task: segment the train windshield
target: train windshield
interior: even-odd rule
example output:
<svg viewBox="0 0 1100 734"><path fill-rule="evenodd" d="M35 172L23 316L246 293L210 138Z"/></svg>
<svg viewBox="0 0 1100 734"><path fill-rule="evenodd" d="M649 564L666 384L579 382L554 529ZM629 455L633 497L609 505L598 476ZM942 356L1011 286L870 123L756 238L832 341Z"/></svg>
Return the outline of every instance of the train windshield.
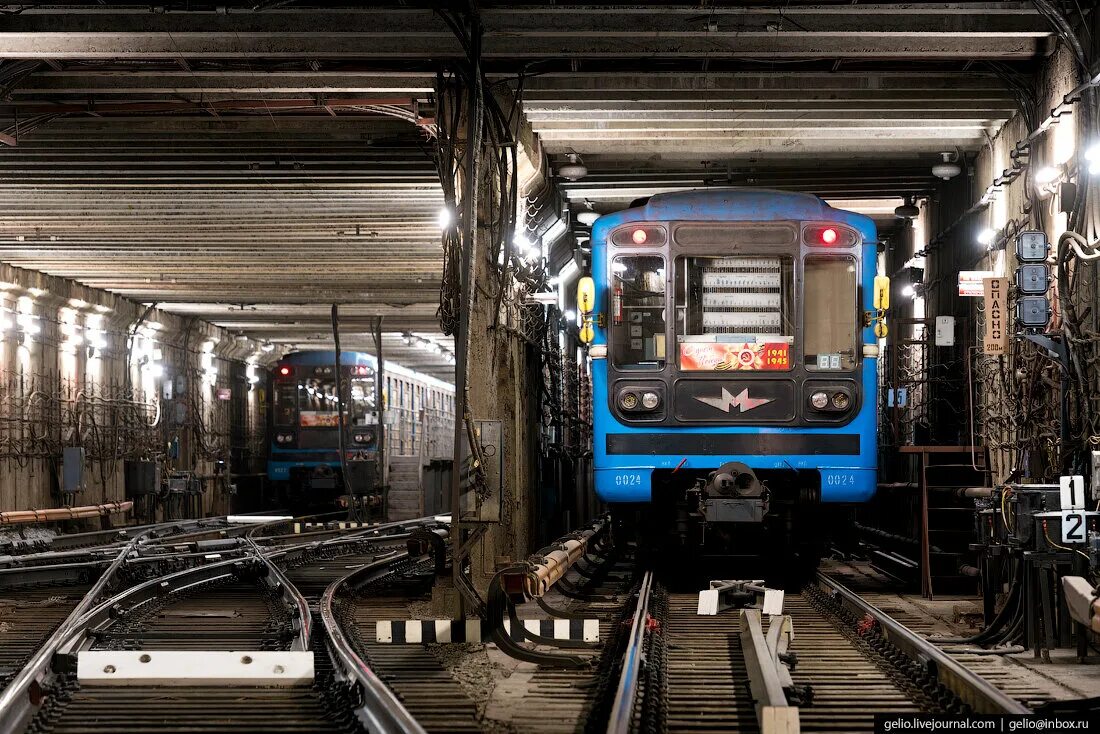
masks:
<svg viewBox="0 0 1100 734"><path fill-rule="evenodd" d="M624 370L661 370L665 365L666 305L666 279L664 258L656 255L618 256L612 261L612 317L613 327L610 332L610 349L616 368Z"/></svg>
<svg viewBox="0 0 1100 734"><path fill-rule="evenodd" d="M299 388L300 412L300 426L304 428L322 427L333 428L338 427L336 382L333 377L308 378ZM346 425L360 426L378 423L375 407L375 385L373 375L350 377L350 397L344 409Z"/></svg>
<svg viewBox="0 0 1100 734"><path fill-rule="evenodd" d="M791 370L791 353L795 332L793 298L793 259L789 256L739 256L692 256L676 258L675 309L677 349L680 369L686 371L769 370Z"/></svg>
<svg viewBox="0 0 1100 734"><path fill-rule="evenodd" d="M854 259L843 257L807 257L805 261L804 308L805 359L807 370L850 370L855 368L859 313L857 306L857 267Z"/></svg>
<svg viewBox="0 0 1100 734"><path fill-rule="evenodd" d="M331 377L313 377L305 380L300 386L299 398L300 402L300 424L303 428L326 427L338 427L336 380Z"/></svg>

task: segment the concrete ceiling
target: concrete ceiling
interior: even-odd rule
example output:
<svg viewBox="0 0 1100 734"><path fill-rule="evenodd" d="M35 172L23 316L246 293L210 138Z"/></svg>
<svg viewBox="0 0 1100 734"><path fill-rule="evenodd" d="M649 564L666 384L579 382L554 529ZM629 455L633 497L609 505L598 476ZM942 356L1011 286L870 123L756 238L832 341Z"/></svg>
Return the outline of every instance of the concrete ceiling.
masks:
<svg viewBox="0 0 1100 734"><path fill-rule="evenodd" d="M401 332L415 332L450 348L435 319L442 256L436 217L442 201L427 137L436 68L462 54L445 22L424 3L385 8L359 3L243 2L112 6L91 2L0 4L0 125L9 146L0 148L0 260L68 277L293 348L330 344L329 303L340 302L345 344L368 348L371 319L382 315L387 356L410 367L450 377L445 358L401 342ZM574 209L613 210L654 191L709 185L754 185L810 191L886 218L900 197L931 192L930 168L940 151L973 152L1015 111L1002 77L1027 73L1053 43L1047 25L1029 2L794 2L681 4L521 2L483 4L485 66L494 82L522 88L522 109L556 165L579 153L591 174L578 182L559 182Z"/></svg>

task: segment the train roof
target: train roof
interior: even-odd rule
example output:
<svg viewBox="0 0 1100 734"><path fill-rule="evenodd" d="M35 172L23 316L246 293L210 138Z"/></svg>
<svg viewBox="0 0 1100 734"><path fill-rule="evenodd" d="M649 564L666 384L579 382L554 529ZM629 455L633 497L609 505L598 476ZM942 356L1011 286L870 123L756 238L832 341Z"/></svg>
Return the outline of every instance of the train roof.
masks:
<svg viewBox="0 0 1100 734"><path fill-rule="evenodd" d="M831 221L847 224L860 231L865 242L877 242L876 226L870 217L846 210L833 208L819 197L810 194L746 187L708 188L657 194L649 198L644 205L631 208L600 217L594 226L594 244L606 229L634 221Z"/></svg>

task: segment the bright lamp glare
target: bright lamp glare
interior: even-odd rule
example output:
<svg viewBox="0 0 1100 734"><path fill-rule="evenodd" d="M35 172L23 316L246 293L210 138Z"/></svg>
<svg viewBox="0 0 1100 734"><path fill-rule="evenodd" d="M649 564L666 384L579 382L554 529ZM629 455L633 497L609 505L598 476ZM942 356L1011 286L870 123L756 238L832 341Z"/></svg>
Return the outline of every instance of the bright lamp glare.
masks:
<svg viewBox="0 0 1100 734"><path fill-rule="evenodd" d="M440 210L437 216L437 222L440 229L445 230L449 229L453 221L453 215L449 208L443 206Z"/></svg>
<svg viewBox="0 0 1100 734"><path fill-rule="evenodd" d="M1096 143L1087 149L1084 155L1086 159L1094 163L1100 163L1100 143Z"/></svg>
<svg viewBox="0 0 1100 734"><path fill-rule="evenodd" d="M977 236L978 243L985 245L990 245L994 240L996 236L996 231L991 228L984 228Z"/></svg>
<svg viewBox="0 0 1100 734"><path fill-rule="evenodd" d="M563 315L564 319L571 322L576 320L576 316L575 312L570 310L571 311L566 311Z"/></svg>
<svg viewBox="0 0 1100 734"><path fill-rule="evenodd" d="M1035 181L1039 184L1048 184L1059 178L1060 174L1059 169L1053 166L1044 166L1035 173Z"/></svg>
<svg viewBox="0 0 1100 734"><path fill-rule="evenodd" d="M915 288L911 284L905 286L902 290L902 295L907 297L911 297L915 295Z"/></svg>

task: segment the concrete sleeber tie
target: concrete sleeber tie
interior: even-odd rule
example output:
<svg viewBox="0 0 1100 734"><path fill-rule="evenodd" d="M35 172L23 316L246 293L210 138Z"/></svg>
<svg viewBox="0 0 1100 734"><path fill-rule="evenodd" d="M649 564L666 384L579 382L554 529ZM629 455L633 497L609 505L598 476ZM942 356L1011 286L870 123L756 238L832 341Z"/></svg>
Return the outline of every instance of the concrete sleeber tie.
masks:
<svg viewBox="0 0 1100 734"><path fill-rule="evenodd" d="M116 651L88 650L79 652L77 660L77 677L81 686L170 686L174 687L228 685L291 687L312 685L314 678L314 655L312 651Z"/></svg>
<svg viewBox="0 0 1100 734"><path fill-rule="evenodd" d="M441 643L478 643L490 641L492 631L488 623L480 619L460 620L380 620L376 622L376 642L381 643L406 644ZM527 633L549 639L599 642L599 619L526 619L521 621ZM526 638L520 629L513 631L510 619L504 619L503 624L505 632L515 642L523 642Z"/></svg>

